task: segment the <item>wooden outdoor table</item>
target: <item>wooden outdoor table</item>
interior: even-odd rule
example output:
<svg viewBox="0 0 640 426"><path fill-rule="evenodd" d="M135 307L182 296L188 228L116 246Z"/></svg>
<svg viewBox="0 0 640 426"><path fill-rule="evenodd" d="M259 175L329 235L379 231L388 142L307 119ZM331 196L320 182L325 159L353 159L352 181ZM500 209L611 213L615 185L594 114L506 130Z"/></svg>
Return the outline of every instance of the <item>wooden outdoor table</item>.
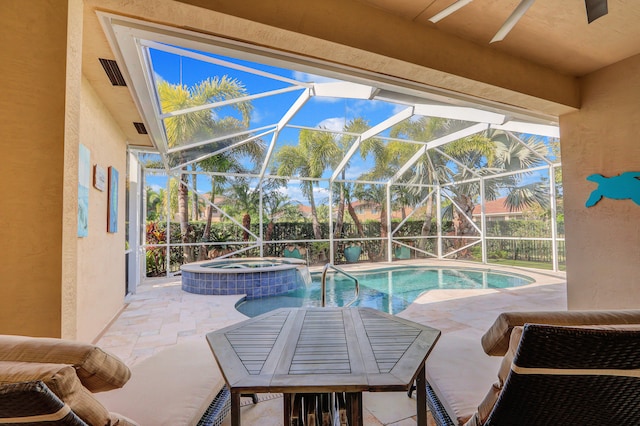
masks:
<svg viewBox="0 0 640 426"><path fill-rule="evenodd" d="M231 393L231 426L240 426L240 396L244 393L284 393L284 425L290 425L291 405L294 394L344 392L349 402L349 425L362 425L362 391L407 391L417 380L417 417L419 426L426 426L426 386L424 363L440 334L439 330L368 308L282 308L208 334L207 338Z"/></svg>

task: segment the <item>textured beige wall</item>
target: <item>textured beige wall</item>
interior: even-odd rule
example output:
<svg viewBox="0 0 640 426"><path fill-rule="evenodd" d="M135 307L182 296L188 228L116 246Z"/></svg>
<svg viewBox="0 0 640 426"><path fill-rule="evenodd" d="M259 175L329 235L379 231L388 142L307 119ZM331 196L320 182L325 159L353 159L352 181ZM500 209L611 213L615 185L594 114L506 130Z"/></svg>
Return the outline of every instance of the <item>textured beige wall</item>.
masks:
<svg viewBox="0 0 640 426"><path fill-rule="evenodd" d="M636 56L596 72L582 79L581 84L583 104L580 111L563 116L560 121L564 187L568 293L568 304L570 309L638 308L640 304L640 207L629 200L618 200L604 199L594 206L586 209L585 203L596 184L585 180L588 175L595 173L611 176L628 171L640 171L640 56Z"/></svg>
<svg viewBox="0 0 640 426"><path fill-rule="evenodd" d="M0 4L0 26L3 38L0 73L3 83L4 96L0 98L0 113L3 117L2 142L3 163L0 169L0 198L2 202L0 211L0 333L75 338L91 341L122 307L124 290L124 203L126 144L106 110L88 84L81 79L83 0L35 0L27 2L20 0L3 0ZM120 233L106 234L106 192L103 198L90 191L90 238L78 239L77 233L78 144L82 141L92 151L92 160L100 158L103 163L116 166L121 173L120 190Z"/></svg>
<svg viewBox="0 0 640 426"><path fill-rule="evenodd" d="M78 156L80 113L80 98L82 73L83 0L68 0L67 27L65 110L63 194L62 205L63 212L62 233L62 245L61 322L61 337L72 339L77 337L76 319L77 311L77 235L78 223L77 219L78 211Z"/></svg>
<svg viewBox="0 0 640 426"><path fill-rule="evenodd" d="M68 8L64 1L43 1L3 0L0 4L0 30L2 34L2 58L0 62L0 78L4 92L0 99L0 115L2 119L2 164L0 168L0 242L0 332L44 336L61 336L61 303L63 212L63 178L64 174L66 65Z"/></svg>
<svg viewBox="0 0 640 426"><path fill-rule="evenodd" d="M126 170L126 140L118 126L87 80L83 78L82 84L80 135L80 142L89 149L91 165L99 164L106 171L110 165L119 172L118 233L107 233L107 225L108 193L106 188L103 192L96 189L91 181L89 196L89 222L88 237L77 239L77 339L87 341L92 341L118 312L122 306L125 292L125 192Z"/></svg>

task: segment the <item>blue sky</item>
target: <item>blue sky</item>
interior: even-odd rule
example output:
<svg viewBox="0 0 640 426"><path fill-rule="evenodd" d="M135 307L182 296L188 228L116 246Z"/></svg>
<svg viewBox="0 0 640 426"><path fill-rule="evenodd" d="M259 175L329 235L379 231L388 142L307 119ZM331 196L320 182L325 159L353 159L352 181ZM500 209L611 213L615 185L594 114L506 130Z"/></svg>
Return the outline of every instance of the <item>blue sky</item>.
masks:
<svg viewBox="0 0 640 426"><path fill-rule="evenodd" d="M181 84L192 86L210 77L227 75L241 82L249 94L256 94L290 87L290 83L276 80L263 76L197 60L157 50L151 50L151 57L157 79L161 79L173 84ZM316 97L312 97L290 121L290 125L313 127L322 127L334 130L341 130L346 121L359 117L366 119L371 127L407 107L402 105L378 101ZM253 110L249 129L255 129L277 123L299 96L303 89L252 100ZM333 80L301 72L219 56L207 54L208 56L286 78L304 82L328 82ZM354 179L370 169L373 163L371 158L362 160L357 152L352 158L346 178ZM280 134L276 147L276 151L285 144L296 144L299 130L286 127ZM309 202L302 195L298 182L292 181L283 191L296 201L306 204ZM166 187L166 178L149 176L146 184L156 190ZM316 191L317 202L326 202L328 198L327 183L322 183ZM206 192L210 190L209 180L201 177L198 181L198 192ZM219 112L225 114L238 114L228 106ZM271 134L264 138L265 144L271 141ZM323 177L329 177L332 171L326 171Z"/></svg>
<svg viewBox="0 0 640 426"><path fill-rule="evenodd" d="M286 88L291 84L265 77L156 50L152 50L151 56L156 77L173 84L181 84L192 86L210 77L226 75L241 81L250 95ZM346 122L357 117L365 117L371 126L382 121L404 108L404 106L378 101L369 101L348 99L312 97L290 121L290 125L313 127L321 127L333 130L341 130ZM253 110L250 129L276 124L300 95L303 89L252 100ZM287 78L304 82L328 82L333 80L315 75L219 56L209 55L223 60ZM370 168L366 163L357 154L352 159L347 178L355 178ZM281 132L275 150L286 144L293 144L297 142L299 129L286 128ZM302 196L297 182L291 181L286 191L292 199L307 204L307 200ZM146 183L154 189L165 188L167 179L150 176ZM316 190L316 195L325 200L329 196L325 183ZM198 182L198 191L205 192L211 190L206 179L200 179L202 185ZM264 137L265 142L270 142L271 135ZM323 177L328 177L331 171L327 171Z"/></svg>

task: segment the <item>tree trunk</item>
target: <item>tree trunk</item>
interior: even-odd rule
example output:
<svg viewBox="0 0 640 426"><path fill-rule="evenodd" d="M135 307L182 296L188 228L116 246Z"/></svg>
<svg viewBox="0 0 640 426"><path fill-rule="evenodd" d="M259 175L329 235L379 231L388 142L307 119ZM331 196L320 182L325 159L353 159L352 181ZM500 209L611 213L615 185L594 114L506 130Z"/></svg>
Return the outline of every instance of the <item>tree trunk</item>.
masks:
<svg viewBox="0 0 640 426"><path fill-rule="evenodd" d="M202 240L204 242L210 241L211 228L212 222L213 210L214 208L209 204L207 206L205 211L206 221L205 227L203 231ZM215 177L211 177L211 183L210 202L214 204L215 198ZM202 245L200 251L199 260L206 260L208 253L208 251L205 245Z"/></svg>
<svg viewBox="0 0 640 426"><path fill-rule="evenodd" d="M191 219L195 221L199 220L200 213L198 207L198 196L196 192L197 186L197 176L194 172L194 174L192 174L192 182L194 190L192 194L192 215L193 219ZM196 166L192 164L192 171L196 172Z"/></svg>
<svg viewBox="0 0 640 426"><path fill-rule="evenodd" d="M321 230L318 218L317 213L315 202L313 194L313 187L312 183L309 183L310 188L309 189L309 194L310 194L309 198L311 210L312 220L312 227L315 239L317 240L321 239Z"/></svg>
<svg viewBox="0 0 640 426"><path fill-rule="evenodd" d="M340 183L340 195L335 227L334 234L334 239L338 239L342 237L344 223L345 201L345 196L344 183ZM334 244L334 252L338 252L338 243L337 240ZM343 180L344 178L344 171L343 173Z"/></svg>
<svg viewBox="0 0 640 426"><path fill-rule="evenodd" d="M248 230L250 229L251 223L251 218L249 214L250 213L245 213L242 219L242 224L245 229L243 231L243 241L248 241L249 239L249 234Z"/></svg>
<svg viewBox="0 0 640 426"><path fill-rule="evenodd" d="M334 233L334 238L340 238L342 234L344 221L345 203L345 199L343 183L341 185L340 195L337 213L336 222Z"/></svg>
<svg viewBox="0 0 640 426"><path fill-rule="evenodd" d="M270 220L267 226L265 234L265 241L269 241L272 239L275 226L273 219L270 219ZM267 253L272 256L275 255L275 245L273 244L267 244L264 247L267 249Z"/></svg>
<svg viewBox="0 0 640 426"><path fill-rule="evenodd" d="M189 243L189 228L188 189L187 185L188 181L188 175L183 173L181 176L181 181L178 190L178 209L180 225L181 239L181 243ZM185 264L193 261L193 248L190 246L183 246L183 260Z"/></svg>
<svg viewBox="0 0 640 426"><path fill-rule="evenodd" d="M383 202L381 207L380 214L380 229L381 233L380 234L381 238L385 238L388 237L388 232L387 213L386 202ZM387 255L387 244L385 240L381 240L381 251L380 255L382 259L386 259Z"/></svg>
<svg viewBox="0 0 640 426"><path fill-rule="evenodd" d="M213 208L209 205L205 208L205 216L207 221L204 228L202 237L202 241L205 242L209 241L210 237L211 226L212 212ZM198 261L206 260L208 256L208 251L206 245L200 245L200 251L198 257Z"/></svg>
<svg viewBox="0 0 640 426"><path fill-rule="evenodd" d="M453 211L453 224L456 236L462 237L475 234L475 229L469 220L466 216L471 217L474 206L472 199L466 195L458 195L456 198L456 202L462 210L462 212L455 208ZM460 258L470 258L470 249L465 249L458 252L457 257ZM461 239L456 239L456 243L454 246L457 250L467 244L467 239L463 238Z"/></svg>
<svg viewBox="0 0 640 426"><path fill-rule="evenodd" d="M350 200L348 200L347 203L347 208L351 218L353 220L357 230L360 237L363 238L365 237L363 227L352 205Z"/></svg>
<svg viewBox="0 0 640 426"><path fill-rule="evenodd" d="M381 237L384 238L388 236L388 229L387 214L386 203L382 203L384 204L381 206L380 215L380 221Z"/></svg>
<svg viewBox="0 0 640 426"><path fill-rule="evenodd" d="M270 220L267 227L265 235L265 241L270 241L272 238L273 233L275 225L276 224L272 221L274 220Z"/></svg>
<svg viewBox="0 0 640 426"><path fill-rule="evenodd" d="M425 218L421 228L421 236L429 236L431 233L431 225L433 217L433 197L432 195L428 197L425 207L426 212L425 213ZM418 246L421 250L426 250L427 239L421 238L419 241Z"/></svg>

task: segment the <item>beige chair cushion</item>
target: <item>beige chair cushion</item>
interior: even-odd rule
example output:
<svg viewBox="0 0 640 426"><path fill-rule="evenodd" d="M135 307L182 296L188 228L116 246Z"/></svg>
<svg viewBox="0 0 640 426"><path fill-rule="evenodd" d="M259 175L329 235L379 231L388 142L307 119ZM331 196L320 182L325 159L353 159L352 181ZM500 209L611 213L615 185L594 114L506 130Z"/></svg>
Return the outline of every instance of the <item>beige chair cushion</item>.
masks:
<svg viewBox="0 0 640 426"><path fill-rule="evenodd" d="M504 386L505 381L511 370L512 363L516 353L523 331L523 327L517 326L513 328L510 338L509 346L506 354L502 359L498 373L498 381L494 383L478 407L478 411L474 415L464 426L478 426L484 424L496 403L501 392Z"/></svg>
<svg viewBox="0 0 640 426"><path fill-rule="evenodd" d="M132 379L121 389L94 395L110 410L124 414L143 426L196 425L213 399L222 388L224 381L206 340L182 343L164 350L132 366Z"/></svg>
<svg viewBox="0 0 640 426"><path fill-rule="evenodd" d="M118 413L111 412L109 413L110 417L110 422L111 420L110 426L139 426L137 422L134 421L129 418Z"/></svg>
<svg viewBox="0 0 640 426"><path fill-rule="evenodd" d="M483 349L488 355L501 356L505 354L509 346L509 340L513 326L522 326L526 323L572 326L587 325L640 324L640 310L617 310L615 311L547 311L525 312L507 312L500 314L487 332L483 335L481 340Z"/></svg>
<svg viewBox="0 0 640 426"><path fill-rule="evenodd" d="M426 362L426 368L427 380L443 405L450 418L457 424L463 424L477 411L479 402L483 399L487 392L487 388L495 381L495 373L500 366L501 358L487 356L483 351L479 341L479 333L472 330L463 330L442 335Z"/></svg>
<svg viewBox="0 0 640 426"><path fill-rule="evenodd" d="M60 364L26 362L16 361L0 361L0 384L29 382L40 380L61 400L70 407L73 412L84 421L91 425L108 425L110 420L108 411L102 406L82 384L79 379L74 368L68 365Z"/></svg>
<svg viewBox="0 0 640 426"><path fill-rule="evenodd" d="M105 391L122 387L130 378L130 370L120 359L95 346L84 343L52 338L39 338L20 336L0 335L0 361L20 361L38 363L70 364L76 368L78 377L86 388L93 392Z"/></svg>

